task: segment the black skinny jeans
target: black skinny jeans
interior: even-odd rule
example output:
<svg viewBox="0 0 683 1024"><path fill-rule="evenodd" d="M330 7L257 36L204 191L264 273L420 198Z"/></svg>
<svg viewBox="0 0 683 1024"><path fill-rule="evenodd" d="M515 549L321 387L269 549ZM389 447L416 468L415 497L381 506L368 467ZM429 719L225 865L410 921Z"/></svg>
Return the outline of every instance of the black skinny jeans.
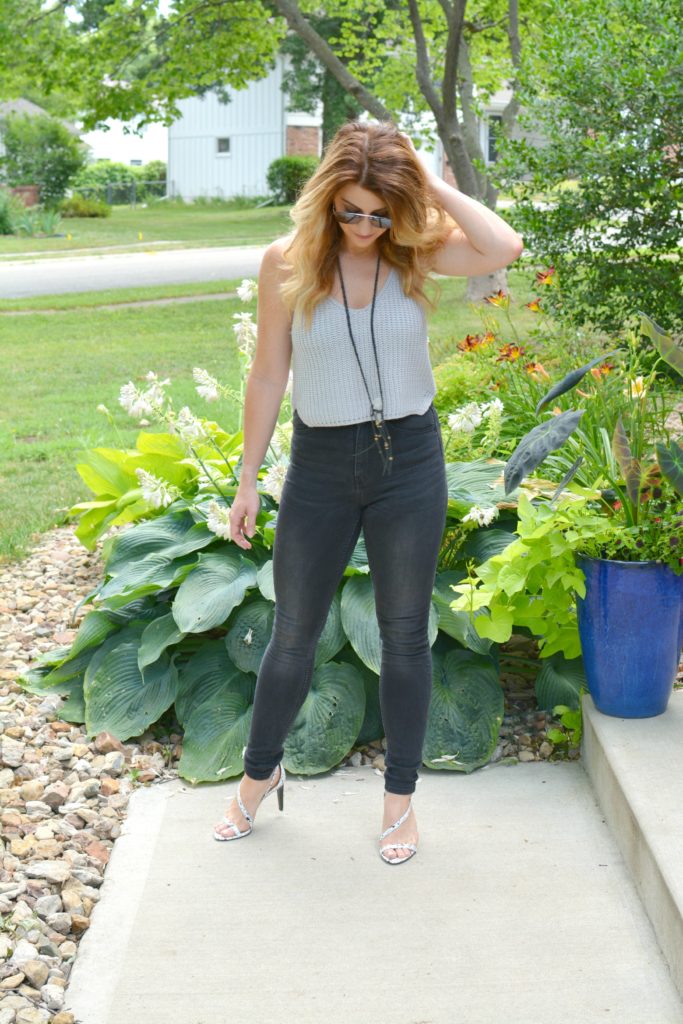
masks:
<svg viewBox="0 0 683 1024"><path fill-rule="evenodd" d="M308 427L294 412L291 455L279 506L273 550L275 605L273 632L259 667L249 737L244 752L245 773L256 780L268 778L282 757L284 741L310 689L316 646L333 599L362 527L382 642L379 700L386 737L385 791L401 794L413 794L418 776L432 687L432 661L427 629L430 604L448 503L443 443L436 411L432 403L425 413L387 420L394 455L392 473L383 477L380 455L372 438L372 421L333 427Z"/></svg>

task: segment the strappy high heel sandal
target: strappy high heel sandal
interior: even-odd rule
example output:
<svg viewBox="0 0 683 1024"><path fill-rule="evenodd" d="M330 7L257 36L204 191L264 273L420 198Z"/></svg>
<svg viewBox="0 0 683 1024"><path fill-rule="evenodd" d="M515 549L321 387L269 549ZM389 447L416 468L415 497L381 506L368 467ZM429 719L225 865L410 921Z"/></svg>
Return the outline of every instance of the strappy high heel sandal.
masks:
<svg viewBox="0 0 683 1024"><path fill-rule="evenodd" d="M385 862L391 864L400 864L412 858L417 852L417 846L412 843L392 843L380 846L380 855ZM379 837L380 841L398 828L406 819L410 813L412 802L411 798L405 811L397 821L386 829ZM390 849L398 849L403 848L410 849L412 852L402 857L385 857L383 851Z"/></svg>
<svg viewBox="0 0 683 1024"><path fill-rule="evenodd" d="M214 829L213 836L217 841L229 841L245 837L250 834L253 828L254 819L245 806L241 798L239 785L238 785L236 797L241 813L250 825L248 829L240 831L236 823L224 817L220 820L225 824L231 826L236 832L232 835L224 835ZM257 808L270 793L277 791L279 809L283 811L284 799L284 784L286 776L284 768L281 762L271 774L271 783L262 796ZM272 781L279 768L280 776L276 785L272 785Z"/></svg>

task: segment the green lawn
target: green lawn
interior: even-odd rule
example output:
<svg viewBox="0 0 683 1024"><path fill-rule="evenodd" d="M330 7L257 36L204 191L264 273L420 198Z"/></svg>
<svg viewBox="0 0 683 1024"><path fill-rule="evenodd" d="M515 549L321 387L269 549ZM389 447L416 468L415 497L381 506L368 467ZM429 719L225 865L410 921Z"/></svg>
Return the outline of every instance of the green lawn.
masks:
<svg viewBox="0 0 683 1024"><path fill-rule="evenodd" d="M176 242L183 246L264 244L291 230L294 226L288 216L289 206L270 206L257 209L235 210L218 205L190 207L156 204L147 208L113 207L109 218L62 218L56 231L71 234L72 238L58 237L53 238L0 236L0 255L6 258L34 252L60 254L75 250L113 246L140 246L139 233L142 233L142 242Z"/></svg>
<svg viewBox="0 0 683 1024"><path fill-rule="evenodd" d="M192 367L203 367L233 388L240 388L232 314L256 308L255 301L246 306L237 298L114 310L91 308L94 301L112 300L109 292L46 298L48 305L64 304L63 312L10 316L0 314L0 349L4 370L0 378L0 562L21 556L34 544L34 536L65 520L64 511L76 502L93 497L75 470L81 450L97 446L132 446L140 429L118 404L119 388L129 380L141 384L148 369L171 379L174 408L187 404L196 415L208 415L229 430L238 428L238 409L230 402L207 403L195 393ZM441 278L442 295L438 312L429 320L430 345L434 364L467 333L481 330L480 316L464 303L465 278ZM509 271L510 292L517 310L531 297L520 270ZM143 296L193 293L188 286L138 290ZM535 316L522 310L513 317L522 335ZM96 407L102 402L112 412L116 430ZM232 292L240 281L222 282L226 292ZM214 281L205 291L220 290Z"/></svg>

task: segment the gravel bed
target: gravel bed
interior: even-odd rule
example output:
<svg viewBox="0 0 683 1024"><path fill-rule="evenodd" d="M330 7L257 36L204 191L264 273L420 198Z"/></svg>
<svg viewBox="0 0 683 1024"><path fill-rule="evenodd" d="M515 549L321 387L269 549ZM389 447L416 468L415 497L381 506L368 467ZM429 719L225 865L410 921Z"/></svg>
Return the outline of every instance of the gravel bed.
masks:
<svg viewBox="0 0 683 1024"><path fill-rule="evenodd" d="M73 1014L63 1009L64 993L81 936L87 931L116 837L120 835L130 793L137 787L177 778L177 765L182 749L182 732L156 738L151 732L124 743L104 731L89 741L80 726L59 720L55 714L62 702L60 695L29 694L15 680L41 653L72 642L89 605L81 607L74 618L74 607L102 578L101 542L89 553L75 537L73 524L44 533L26 558L0 567L0 1024L74 1024ZM552 717L537 708L533 684L520 675L502 673L507 709L491 764L579 757L579 750L556 750L545 735ZM379 774L383 773L385 741L351 751L341 767L371 764ZM528 656L528 641L514 637L503 650Z"/></svg>

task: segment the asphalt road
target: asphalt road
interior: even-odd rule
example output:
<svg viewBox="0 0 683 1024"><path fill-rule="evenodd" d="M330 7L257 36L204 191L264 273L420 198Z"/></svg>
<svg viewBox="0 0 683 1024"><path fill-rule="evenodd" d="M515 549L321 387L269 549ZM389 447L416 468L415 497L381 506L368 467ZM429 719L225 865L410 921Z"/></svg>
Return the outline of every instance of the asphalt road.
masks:
<svg viewBox="0 0 683 1024"><path fill-rule="evenodd" d="M181 284L257 276L265 245L182 249L167 251L148 250L139 252L5 261L0 262L0 298L27 298L35 296L163 284Z"/></svg>

